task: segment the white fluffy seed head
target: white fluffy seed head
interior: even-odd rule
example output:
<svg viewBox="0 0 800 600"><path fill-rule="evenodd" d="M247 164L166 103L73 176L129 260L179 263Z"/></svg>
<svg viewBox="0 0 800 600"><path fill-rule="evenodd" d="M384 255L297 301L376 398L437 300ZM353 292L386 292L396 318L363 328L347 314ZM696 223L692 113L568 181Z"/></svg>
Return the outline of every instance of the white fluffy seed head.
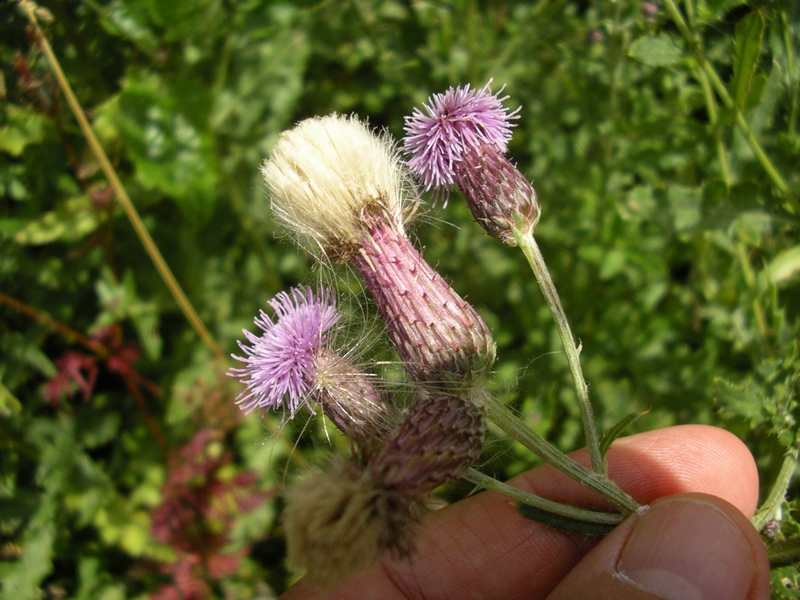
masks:
<svg viewBox="0 0 800 600"><path fill-rule="evenodd" d="M302 121L294 128L282 133L270 156L260 168L269 191L272 212L279 223L296 241L316 254L320 252L324 258L346 259L357 251L365 231L364 214L370 210L379 210L396 226L402 228L404 213L402 202L404 195L418 196L389 134L377 134L355 116L350 117L334 114Z"/></svg>
<svg viewBox="0 0 800 600"><path fill-rule="evenodd" d="M334 461L326 471L316 471L295 483L286 494L286 507L283 515L289 561L294 566L306 569L308 580L318 588L326 589L379 560L384 550L392 550L399 556L407 555L412 546L410 528L413 519L410 502L398 493L381 487L364 468L354 464Z"/></svg>

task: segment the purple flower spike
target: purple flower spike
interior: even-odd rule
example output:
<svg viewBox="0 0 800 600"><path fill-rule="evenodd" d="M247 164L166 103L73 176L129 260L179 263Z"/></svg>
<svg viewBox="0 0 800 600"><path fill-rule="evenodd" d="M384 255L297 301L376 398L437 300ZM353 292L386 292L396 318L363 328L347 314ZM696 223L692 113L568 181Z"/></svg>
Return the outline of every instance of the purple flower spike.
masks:
<svg viewBox="0 0 800 600"><path fill-rule="evenodd" d="M492 95L490 88L491 80L480 90L470 89L469 83L463 87L449 88L444 94L433 94L424 108L427 114L416 108L410 117L405 118L404 150L412 157L407 161L411 170L423 181L426 191L435 188L447 194L449 186L455 182L455 166L462 161L465 153L490 145L503 154L511 137L511 119L518 118L519 108L509 113L502 103L508 96L498 97L504 88Z"/></svg>
<svg viewBox="0 0 800 600"><path fill-rule="evenodd" d="M275 322L262 310L254 322L263 332L260 337L243 330L249 344L238 342L246 357L232 356L247 365L241 368L232 368L229 373L247 386L236 399L236 403L248 414L256 410L274 410L280 407L285 415L288 408L290 420L304 404L314 413L308 397L315 385L314 376L315 361L325 342L325 334L339 319L333 294L326 289L316 294L311 288L303 286L279 293L269 304L276 312Z"/></svg>

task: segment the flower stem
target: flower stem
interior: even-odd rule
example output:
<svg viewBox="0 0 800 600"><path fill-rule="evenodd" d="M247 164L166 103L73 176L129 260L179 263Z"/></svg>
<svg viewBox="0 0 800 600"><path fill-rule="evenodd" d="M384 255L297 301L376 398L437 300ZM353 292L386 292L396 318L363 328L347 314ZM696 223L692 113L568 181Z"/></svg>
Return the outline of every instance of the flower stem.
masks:
<svg viewBox="0 0 800 600"><path fill-rule="evenodd" d="M540 250L531 230L523 234L518 228L512 228L517 244L523 252L533 272L548 306L553 316L565 353L571 375L575 386L580 408L587 445L593 470L597 473L605 473L606 468L601 450L588 393L588 389L583 375L579 357L579 348L575 346L574 339L559 297Z"/></svg>
<svg viewBox="0 0 800 600"><path fill-rule="evenodd" d="M460 477L475 484L531 506L556 515L590 523L597 523L615 525L619 523L625 518L622 514L610 513L584 509L552 501L537 495L526 492L510 485L499 481L471 467L465 474Z"/></svg>
<svg viewBox="0 0 800 600"><path fill-rule="evenodd" d="M566 455L528 427L506 407L493 397L487 398L488 417L500 428L550 464L565 474L603 497L620 509L623 514L628 514L639 508L639 504L603 473L593 472Z"/></svg>
<svg viewBox="0 0 800 600"><path fill-rule="evenodd" d="M775 518L782 504L786 498L787 491L797 466L798 458L798 453L796 449L790 451L786 454L780 471L772 488L768 496L751 520L754 527L760 531L770 520Z"/></svg>

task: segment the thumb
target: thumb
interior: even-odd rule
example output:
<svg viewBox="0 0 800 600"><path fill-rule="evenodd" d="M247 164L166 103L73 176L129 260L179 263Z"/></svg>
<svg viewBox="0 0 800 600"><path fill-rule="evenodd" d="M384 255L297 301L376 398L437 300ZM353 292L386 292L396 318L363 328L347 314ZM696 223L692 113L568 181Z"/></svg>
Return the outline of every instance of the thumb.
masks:
<svg viewBox="0 0 800 600"><path fill-rule="evenodd" d="M576 566L549 596L547 600L567 600L578 598L625 600L678 599L683 600L768 600L770 575L766 549L759 535L744 515L723 499L703 494L683 494L662 498L631 516L611 533Z"/></svg>

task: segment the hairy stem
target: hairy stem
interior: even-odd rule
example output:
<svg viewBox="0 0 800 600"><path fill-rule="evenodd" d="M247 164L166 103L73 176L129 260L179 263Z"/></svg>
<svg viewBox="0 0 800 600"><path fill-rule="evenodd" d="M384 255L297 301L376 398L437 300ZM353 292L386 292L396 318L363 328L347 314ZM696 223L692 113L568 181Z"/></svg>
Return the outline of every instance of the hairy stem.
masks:
<svg viewBox="0 0 800 600"><path fill-rule="evenodd" d="M492 397L487 399L488 414L490 419L503 430L554 467L593 491L604 497L618 508L624 514L628 514L636 510L640 505L603 473L593 472L566 455L528 427L506 407Z"/></svg>
<svg viewBox="0 0 800 600"><path fill-rule="evenodd" d="M619 523L624 519L623 515L584 509L552 501L537 495L521 490L506 483L501 482L471 467L466 473L460 477L482 487L552 514L585 522L615 525Z"/></svg>
<svg viewBox="0 0 800 600"><path fill-rule="evenodd" d="M580 407L585 435L593 470L598 473L605 473L605 467L588 392L588 388L583 375L579 357L579 349L576 347L569 323L557 292L532 231L524 234L514 227L513 231L517 244L523 252L530 265L547 304L553 316L565 353L569 368L575 387Z"/></svg>
<svg viewBox="0 0 800 600"><path fill-rule="evenodd" d="M785 457L780 471L772 488L768 496L751 520L755 528L760 531L769 521L775 518L782 504L786 498L787 491L797 466L798 456L798 451L795 449L788 452Z"/></svg>

